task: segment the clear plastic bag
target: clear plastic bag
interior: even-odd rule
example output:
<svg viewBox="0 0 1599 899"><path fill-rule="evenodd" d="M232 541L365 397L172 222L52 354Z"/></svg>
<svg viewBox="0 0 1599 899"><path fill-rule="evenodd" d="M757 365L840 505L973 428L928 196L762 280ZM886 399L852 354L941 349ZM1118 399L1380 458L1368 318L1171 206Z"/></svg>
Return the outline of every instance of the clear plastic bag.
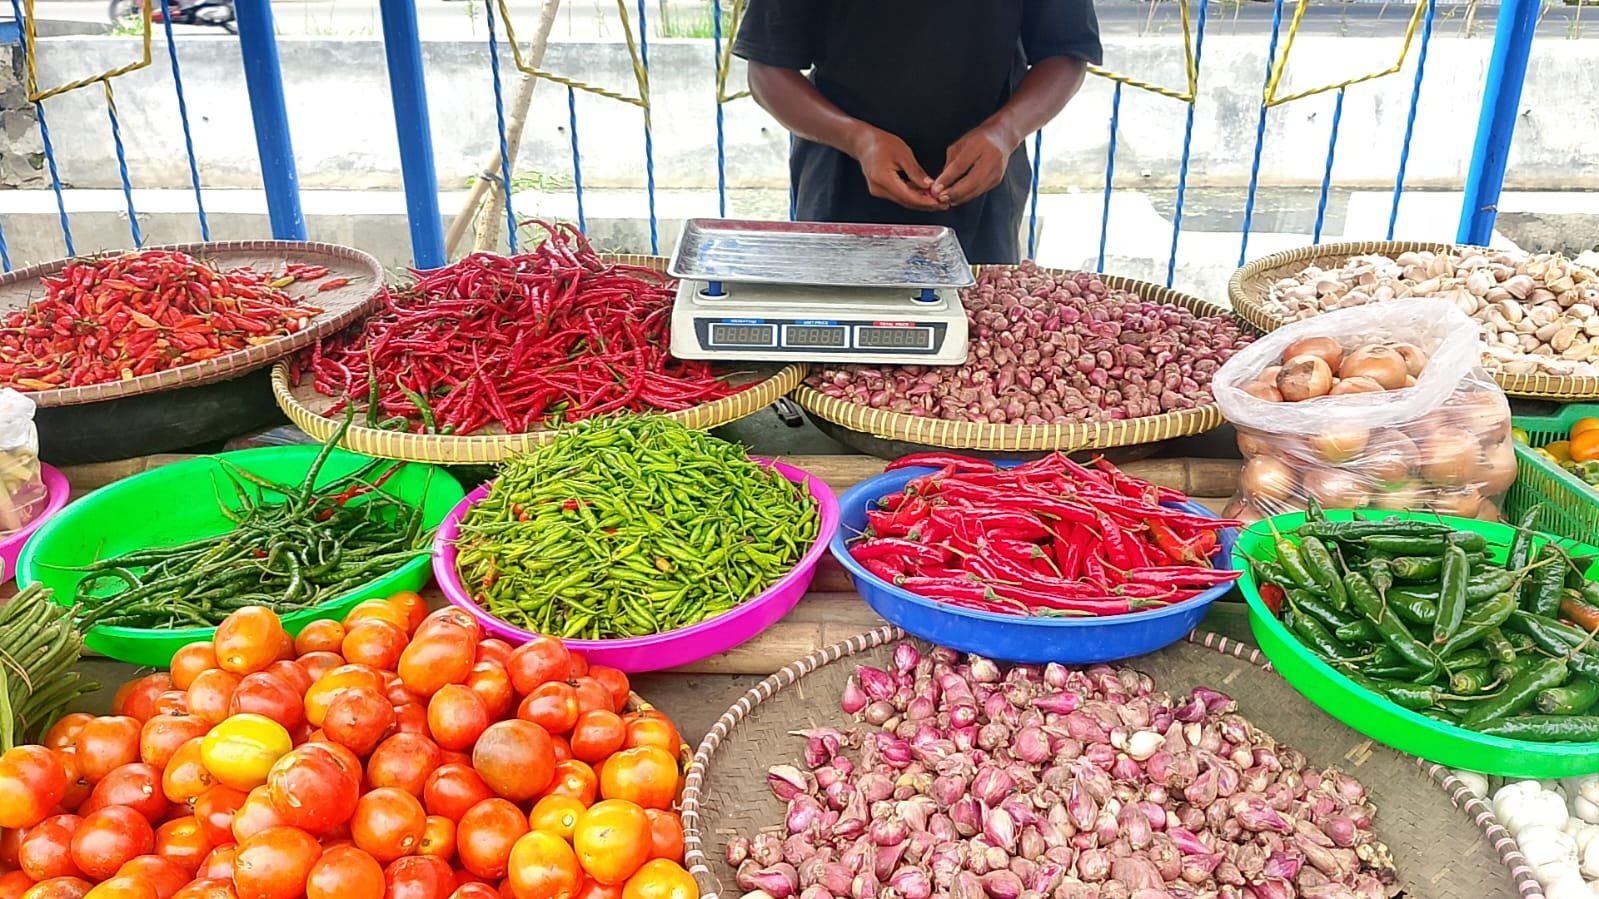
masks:
<svg viewBox="0 0 1599 899"><path fill-rule="evenodd" d="M1235 425L1245 466L1227 515L1248 521L1305 508L1312 497L1326 508L1407 510L1499 520L1500 500L1517 475L1509 407L1502 391L1480 366L1481 350L1478 326L1451 303L1433 298L1385 302L1327 313L1277 330L1236 354L1216 373L1212 389L1222 413ZM1425 354L1425 365L1413 375L1413 386L1287 402L1262 397L1258 378L1267 368L1281 364L1286 350L1308 338L1332 338L1346 354L1367 346L1408 344Z"/></svg>
<svg viewBox="0 0 1599 899"><path fill-rule="evenodd" d="M42 479L38 455L38 436L33 420L35 403L21 393L8 389L0 391L0 539L29 524L43 512L47 504L47 494Z"/></svg>

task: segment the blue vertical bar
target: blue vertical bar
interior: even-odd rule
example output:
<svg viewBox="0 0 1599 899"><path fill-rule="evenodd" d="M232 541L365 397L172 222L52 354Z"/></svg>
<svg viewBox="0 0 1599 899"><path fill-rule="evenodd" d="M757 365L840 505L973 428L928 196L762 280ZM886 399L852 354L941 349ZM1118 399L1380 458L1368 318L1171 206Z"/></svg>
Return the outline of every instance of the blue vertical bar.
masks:
<svg viewBox="0 0 1599 899"><path fill-rule="evenodd" d="M1039 197L1042 160L1041 150L1042 146L1042 128L1034 134L1032 177L1028 229L1027 259L1036 259L1037 215Z"/></svg>
<svg viewBox="0 0 1599 899"><path fill-rule="evenodd" d="M210 242L211 235L202 195L197 159L195 152L171 18L169 0L162 0L163 24L174 83L174 88L186 150L202 240Z"/></svg>
<svg viewBox="0 0 1599 899"><path fill-rule="evenodd" d="M1191 154L1191 148L1197 102L1198 79L1201 65L1208 6L1207 0L1200 0L1195 38L1194 65L1194 96L1189 97L1178 182L1176 191L1172 235L1165 286L1169 288L1173 287Z"/></svg>
<svg viewBox="0 0 1599 899"><path fill-rule="evenodd" d="M645 156L647 196L651 255L659 255L658 224L656 206L656 193L653 140L649 97L645 93L644 124ZM640 61L647 81L650 69L648 41L648 24L646 0L638 0Z"/></svg>
<svg viewBox="0 0 1599 899"><path fill-rule="evenodd" d="M64 199L63 186L53 149L53 145L44 108L42 102L35 102L34 106L40 130L41 140L56 202L59 222L67 256L77 256ZM27 37L22 25L24 18L20 0L10 0L16 27L16 38L23 52L27 51Z"/></svg>
<svg viewBox="0 0 1599 899"><path fill-rule="evenodd" d="M1242 267L1247 262L1247 249L1258 188L1261 163L1269 108L1265 103L1264 90L1270 83L1279 41L1284 0L1275 0L1271 33L1263 81L1262 96L1257 123L1256 140L1254 149L1244 217L1238 266Z"/></svg>
<svg viewBox="0 0 1599 899"><path fill-rule="evenodd" d="M1115 166L1115 158L1119 124L1119 109L1122 97L1122 82L1118 81L1114 83L1110 121L1104 194L1100 236L1096 271L1104 272L1108 237L1108 225L1110 216Z"/></svg>
<svg viewBox="0 0 1599 899"><path fill-rule="evenodd" d="M1462 244L1487 245L1491 240L1517 117L1521 93L1540 7L1538 0L1503 0L1500 8L1471 164L1468 173L1457 239Z"/></svg>
<svg viewBox="0 0 1599 899"><path fill-rule="evenodd" d="M1393 240L1401 201L1415 123L1424 76L1436 7L1436 0L1428 0L1413 87L1395 183L1389 221L1385 240Z"/></svg>
<svg viewBox="0 0 1599 899"><path fill-rule="evenodd" d="M567 90L572 156L575 197L579 230L586 233L586 219L583 192L583 184L578 129L578 119L574 89L569 86Z"/></svg>
<svg viewBox="0 0 1599 899"><path fill-rule="evenodd" d="M500 55L496 36L497 30L494 14L494 4L491 0L484 4L487 21L490 62L496 115L497 133L500 149L501 184L504 200L508 247L511 254L516 255L518 251L517 225L512 203L513 186L504 107L503 86L500 71Z"/></svg>
<svg viewBox="0 0 1599 899"><path fill-rule="evenodd" d="M713 87L715 103L716 139L719 217L727 218L727 195L724 110L722 100L722 85L720 72L722 39L721 4L720 0L713 0L711 7L713 15Z"/></svg>
<svg viewBox="0 0 1599 899"><path fill-rule="evenodd" d="M289 128L271 6L269 2L246 2L236 5L236 21L243 65L273 236L282 240L306 240L306 227L300 203L298 177Z"/></svg>
<svg viewBox="0 0 1599 899"><path fill-rule="evenodd" d="M416 7L414 0L380 0L384 43L396 125L415 268L434 269L446 265L443 225L438 200L438 192Z"/></svg>
<svg viewBox="0 0 1599 899"><path fill-rule="evenodd" d="M1313 244L1319 245L1321 241L1329 197L1340 125L1346 89L1341 88L1337 91L1331 126L1325 168L1318 201L1317 213L1313 236Z"/></svg>

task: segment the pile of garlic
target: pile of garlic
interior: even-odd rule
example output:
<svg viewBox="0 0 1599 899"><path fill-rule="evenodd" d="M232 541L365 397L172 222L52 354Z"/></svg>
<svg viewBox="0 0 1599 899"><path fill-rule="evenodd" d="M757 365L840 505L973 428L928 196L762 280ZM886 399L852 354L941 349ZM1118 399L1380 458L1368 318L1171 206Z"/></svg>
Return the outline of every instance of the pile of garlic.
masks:
<svg viewBox="0 0 1599 899"><path fill-rule="evenodd" d="M1395 257L1374 254L1351 258L1340 267L1325 269L1314 265L1274 283L1263 308L1276 317L1293 320L1309 318L1321 312L1385 300L1412 297L1433 297L1453 302L1479 323L1485 345L1483 362L1488 370L1517 374L1544 374L1562 376L1599 376L1599 274L1558 254L1487 253L1473 251L1457 253L1406 252Z"/></svg>
<svg viewBox="0 0 1599 899"><path fill-rule="evenodd" d="M1507 780L1493 779L1498 788L1491 792L1491 808L1499 823L1513 835L1548 899L1594 899L1599 896L1599 775L1555 781ZM1478 774L1458 771L1454 773L1480 796L1490 796L1490 780Z"/></svg>

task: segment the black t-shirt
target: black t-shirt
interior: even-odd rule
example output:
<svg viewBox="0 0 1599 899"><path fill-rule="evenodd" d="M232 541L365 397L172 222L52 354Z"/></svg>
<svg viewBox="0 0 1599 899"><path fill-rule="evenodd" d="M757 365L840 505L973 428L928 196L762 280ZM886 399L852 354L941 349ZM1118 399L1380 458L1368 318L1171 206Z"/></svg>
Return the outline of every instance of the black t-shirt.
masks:
<svg viewBox="0 0 1599 899"><path fill-rule="evenodd" d="M1092 0L749 0L733 51L743 59L783 68L807 70L821 93L848 114L902 138L932 178L942 172L948 147L999 109L1010 98L1030 64L1059 55L1099 64L1102 52ZM796 139L790 162L800 220L906 224L939 224L954 227L972 263L1017 263L1020 253L1018 234L1032 176L1024 147L1012 154L1004 181L990 192L945 212L923 213L871 196L859 164L838 150Z"/></svg>

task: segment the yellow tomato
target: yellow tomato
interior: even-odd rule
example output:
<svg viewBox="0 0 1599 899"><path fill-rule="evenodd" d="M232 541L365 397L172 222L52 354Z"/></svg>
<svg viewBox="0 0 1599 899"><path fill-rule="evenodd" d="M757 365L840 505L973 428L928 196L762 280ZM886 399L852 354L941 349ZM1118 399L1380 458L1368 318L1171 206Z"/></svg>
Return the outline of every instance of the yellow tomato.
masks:
<svg viewBox="0 0 1599 899"><path fill-rule="evenodd" d="M1570 441L1559 441L1549 444L1543 448L1545 452L1557 461L1561 462L1570 461L1572 457L1570 450L1571 445Z"/></svg>
<svg viewBox="0 0 1599 899"><path fill-rule="evenodd" d="M1530 444L1530 436L1526 430L1518 427L1511 430L1513 439L1524 444Z"/></svg>
<svg viewBox="0 0 1599 899"><path fill-rule="evenodd" d="M1573 462L1588 462L1599 458L1599 430L1589 430L1575 436L1570 443L1569 455Z"/></svg>
<svg viewBox="0 0 1599 899"><path fill-rule="evenodd" d="M223 720L202 738L200 751L203 765L219 782L235 789L247 791L265 783L272 765L293 748L292 737L282 725L264 716L253 714L238 714Z"/></svg>
<svg viewBox="0 0 1599 899"><path fill-rule="evenodd" d="M1574 438L1581 434L1592 430L1599 429L1599 417L1586 417L1575 422L1572 426L1567 437Z"/></svg>

